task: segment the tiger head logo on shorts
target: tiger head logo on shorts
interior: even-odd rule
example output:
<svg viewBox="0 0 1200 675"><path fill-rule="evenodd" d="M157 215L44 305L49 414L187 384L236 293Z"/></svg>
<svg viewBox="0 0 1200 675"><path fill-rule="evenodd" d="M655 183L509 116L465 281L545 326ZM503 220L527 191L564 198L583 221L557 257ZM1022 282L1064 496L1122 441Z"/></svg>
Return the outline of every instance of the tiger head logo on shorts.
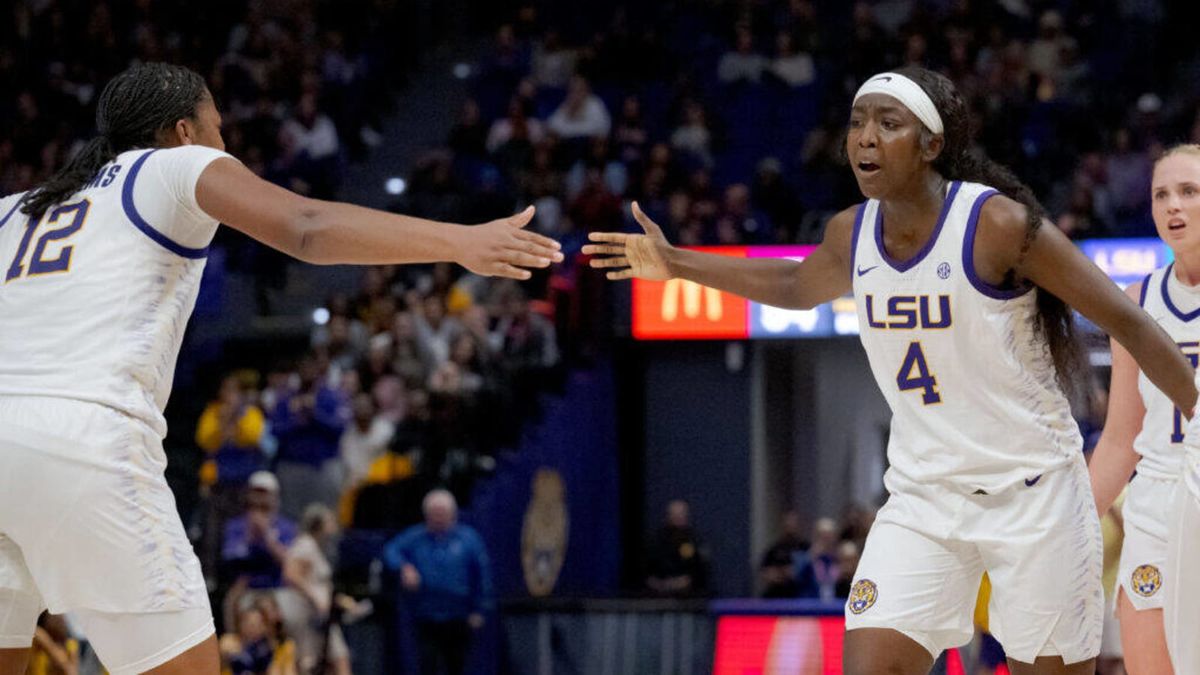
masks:
<svg viewBox="0 0 1200 675"><path fill-rule="evenodd" d="M852 586L847 603L848 609L854 614L861 614L871 607L876 601L878 594L876 584L868 579L860 579Z"/></svg>
<svg viewBox="0 0 1200 675"><path fill-rule="evenodd" d="M1133 591L1144 597L1148 597L1152 596L1161 588L1162 582L1162 577L1160 571L1156 566L1147 564L1137 567L1133 572L1131 576L1131 584Z"/></svg>

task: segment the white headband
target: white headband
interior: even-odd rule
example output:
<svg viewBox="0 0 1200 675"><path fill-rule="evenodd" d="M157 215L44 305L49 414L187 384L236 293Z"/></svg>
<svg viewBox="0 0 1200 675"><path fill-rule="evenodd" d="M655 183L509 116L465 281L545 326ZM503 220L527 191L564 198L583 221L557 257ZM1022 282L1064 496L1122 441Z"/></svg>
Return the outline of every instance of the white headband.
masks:
<svg viewBox="0 0 1200 675"><path fill-rule="evenodd" d="M942 133L944 129L942 120L933 102L926 92L915 82L906 76L891 72L886 72L871 77L859 89L854 98L855 103L864 95L877 93L888 95L896 99L908 109L933 133Z"/></svg>

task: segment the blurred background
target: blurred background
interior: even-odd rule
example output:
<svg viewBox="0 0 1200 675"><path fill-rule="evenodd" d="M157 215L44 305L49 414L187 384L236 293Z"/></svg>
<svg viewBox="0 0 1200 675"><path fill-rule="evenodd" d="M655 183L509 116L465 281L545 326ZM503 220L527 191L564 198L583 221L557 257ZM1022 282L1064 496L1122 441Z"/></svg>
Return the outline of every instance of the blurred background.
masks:
<svg viewBox="0 0 1200 675"><path fill-rule="evenodd" d="M14 0L0 15L0 195L36 187L94 132L94 101L106 80L136 60L163 60L187 65L205 76L224 116L227 148L260 176L300 193L440 220L476 223L537 205L533 228L562 242L567 262L520 284L477 278L453 266L320 268L302 265L225 228L217 235L168 406L168 477L206 571L229 672L411 672L438 660L447 673L739 673L773 660L765 672L840 672L841 607L867 530L882 499L889 412L868 371L849 298L809 312L781 312L685 285L606 284L579 252L589 230L635 230L627 205L635 198L675 242L749 256L803 257L834 212L862 200L842 153L849 100L864 77L887 68L920 63L952 78L970 103L976 145L1033 185L1056 223L1119 283L1139 279L1166 259L1149 216L1151 162L1166 144L1200 141L1200 64L1193 32L1200 6L1163 0L887 0L859 2L801 0L553 1L383 0ZM1107 353L1095 334L1094 366L1076 408L1086 438L1103 427ZM1001 672L983 617L978 641L938 662L937 672ZM78 638L67 618L46 617L46 652ZM428 548L436 535L463 542L447 560ZM303 557L331 563L331 579L293 562Z"/></svg>

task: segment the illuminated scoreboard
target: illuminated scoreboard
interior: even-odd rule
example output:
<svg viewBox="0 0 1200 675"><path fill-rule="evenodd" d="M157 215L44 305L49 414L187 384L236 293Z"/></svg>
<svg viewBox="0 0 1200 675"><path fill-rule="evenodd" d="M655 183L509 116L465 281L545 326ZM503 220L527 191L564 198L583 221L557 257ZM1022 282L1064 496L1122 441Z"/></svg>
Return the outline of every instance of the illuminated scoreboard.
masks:
<svg viewBox="0 0 1200 675"><path fill-rule="evenodd" d="M849 295L809 310L788 310L764 305L680 279L663 282L653 282L634 279L632 290L632 333L639 340L713 339L780 339L858 335L858 321L855 301ZM1153 270L1171 261L1171 251L1157 238L1140 239L1099 239L1079 242L1081 250L1116 283L1123 287L1142 279ZM739 247L704 247L693 249L715 254L747 258L785 258L801 261L816 247L812 246L743 246Z"/></svg>

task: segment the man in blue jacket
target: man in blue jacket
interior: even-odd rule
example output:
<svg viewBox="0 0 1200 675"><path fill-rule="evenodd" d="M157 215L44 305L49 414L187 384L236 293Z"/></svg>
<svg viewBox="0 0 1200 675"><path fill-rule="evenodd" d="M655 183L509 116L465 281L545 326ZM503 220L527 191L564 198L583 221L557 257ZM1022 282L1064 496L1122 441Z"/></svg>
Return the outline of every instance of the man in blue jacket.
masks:
<svg viewBox="0 0 1200 675"><path fill-rule="evenodd" d="M483 625L485 611L491 608L492 594L489 562L482 539L472 527L457 523L457 505L452 493L438 488L427 494L423 502L424 524L411 527L386 544L382 559L388 568L400 573L402 586L408 597L418 632L422 673L438 673L443 664L448 675L460 675L464 672L465 662L473 632Z"/></svg>

